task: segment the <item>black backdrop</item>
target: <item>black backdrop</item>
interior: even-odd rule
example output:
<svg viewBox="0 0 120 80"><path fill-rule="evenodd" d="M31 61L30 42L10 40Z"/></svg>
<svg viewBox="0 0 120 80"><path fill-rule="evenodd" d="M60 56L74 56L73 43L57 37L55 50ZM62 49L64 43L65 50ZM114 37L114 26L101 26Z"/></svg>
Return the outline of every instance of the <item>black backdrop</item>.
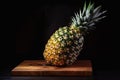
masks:
<svg viewBox="0 0 120 80"><path fill-rule="evenodd" d="M73 0L69 1L59 2L61 1L42 2L37 3L27 2L28 3L21 2L15 3L13 14L11 20L13 24L8 26L10 27L3 32L7 34L7 40L5 37L4 47L5 45L5 50L1 51L1 66L2 71L6 70L10 70L22 61L28 59L43 59L43 55L42 54L44 50L44 47L47 41L54 31L63 26L69 25L71 17L72 16L74 16L74 12L77 12L82 7L84 2L81 0L80 1L76 0L77 1ZM118 41L117 43L119 37L117 33L118 24L119 20L115 20L119 17L117 9L118 5L114 3L116 2L110 1L108 2L104 0L94 0L96 6L101 5L102 5L102 10L107 10L108 12L106 13L107 17L96 24L96 29L89 34L85 36L85 39L84 48L81 53L81 55L77 58L80 59L88 59L92 60L94 71L101 70L109 70L107 71L115 70L119 69L119 65L118 61L119 59L117 50L116 45L117 47ZM15 28L11 27L15 24ZM15 38L12 36L15 35Z"/></svg>

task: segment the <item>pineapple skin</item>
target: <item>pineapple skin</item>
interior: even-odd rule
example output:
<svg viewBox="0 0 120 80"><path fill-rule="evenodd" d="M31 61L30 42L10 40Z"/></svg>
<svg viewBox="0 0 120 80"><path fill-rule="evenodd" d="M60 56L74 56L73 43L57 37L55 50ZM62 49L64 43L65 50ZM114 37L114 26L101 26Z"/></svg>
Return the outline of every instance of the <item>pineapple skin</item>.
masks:
<svg viewBox="0 0 120 80"><path fill-rule="evenodd" d="M45 60L47 64L57 66L65 66L73 64L76 60L82 49L84 41L84 37L80 34L80 29L79 27L75 27L71 26L69 27L65 26L65 27L60 28L54 33L53 34L50 38L45 46L45 49L43 55Z"/></svg>

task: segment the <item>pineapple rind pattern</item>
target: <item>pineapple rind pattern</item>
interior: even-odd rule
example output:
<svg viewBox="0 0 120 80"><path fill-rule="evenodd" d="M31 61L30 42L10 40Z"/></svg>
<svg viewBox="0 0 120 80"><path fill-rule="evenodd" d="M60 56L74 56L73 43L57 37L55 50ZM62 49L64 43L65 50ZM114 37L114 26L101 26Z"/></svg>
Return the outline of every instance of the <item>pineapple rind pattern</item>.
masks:
<svg viewBox="0 0 120 80"><path fill-rule="evenodd" d="M76 59L80 52L82 48L84 39L82 35L80 33L80 29L78 28L72 29L69 27L65 26L65 27L60 28L52 35L48 41L48 44L46 44L44 54L44 56L46 60L47 64L49 64L57 66L70 65L74 62L75 62Z"/></svg>

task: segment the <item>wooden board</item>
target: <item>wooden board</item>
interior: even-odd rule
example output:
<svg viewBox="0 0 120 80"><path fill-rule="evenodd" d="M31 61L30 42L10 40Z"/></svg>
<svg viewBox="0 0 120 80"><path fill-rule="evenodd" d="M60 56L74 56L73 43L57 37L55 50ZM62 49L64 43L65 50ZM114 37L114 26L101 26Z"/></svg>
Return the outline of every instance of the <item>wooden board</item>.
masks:
<svg viewBox="0 0 120 80"><path fill-rule="evenodd" d="M45 61L43 60L26 60L22 62L11 71L11 74L14 76L92 76L92 65L90 60L79 60L75 62L77 63L74 63L74 64L70 66L63 67L47 66L42 64L45 64Z"/></svg>

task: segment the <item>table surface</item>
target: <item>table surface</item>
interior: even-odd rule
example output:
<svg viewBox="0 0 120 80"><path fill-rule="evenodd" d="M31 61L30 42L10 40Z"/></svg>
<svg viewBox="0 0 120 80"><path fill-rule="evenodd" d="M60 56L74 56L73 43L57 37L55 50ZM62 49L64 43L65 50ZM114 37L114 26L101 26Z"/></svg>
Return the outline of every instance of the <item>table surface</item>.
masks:
<svg viewBox="0 0 120 80"><path fill-rule="evenodd" d="M73 65L64 67L60 67L50 66L42 65L46 62L43 60L25 60L22 62L11 71L12 76L92 76L92 64L90 60L80 60L76 61Z"/></svg>

